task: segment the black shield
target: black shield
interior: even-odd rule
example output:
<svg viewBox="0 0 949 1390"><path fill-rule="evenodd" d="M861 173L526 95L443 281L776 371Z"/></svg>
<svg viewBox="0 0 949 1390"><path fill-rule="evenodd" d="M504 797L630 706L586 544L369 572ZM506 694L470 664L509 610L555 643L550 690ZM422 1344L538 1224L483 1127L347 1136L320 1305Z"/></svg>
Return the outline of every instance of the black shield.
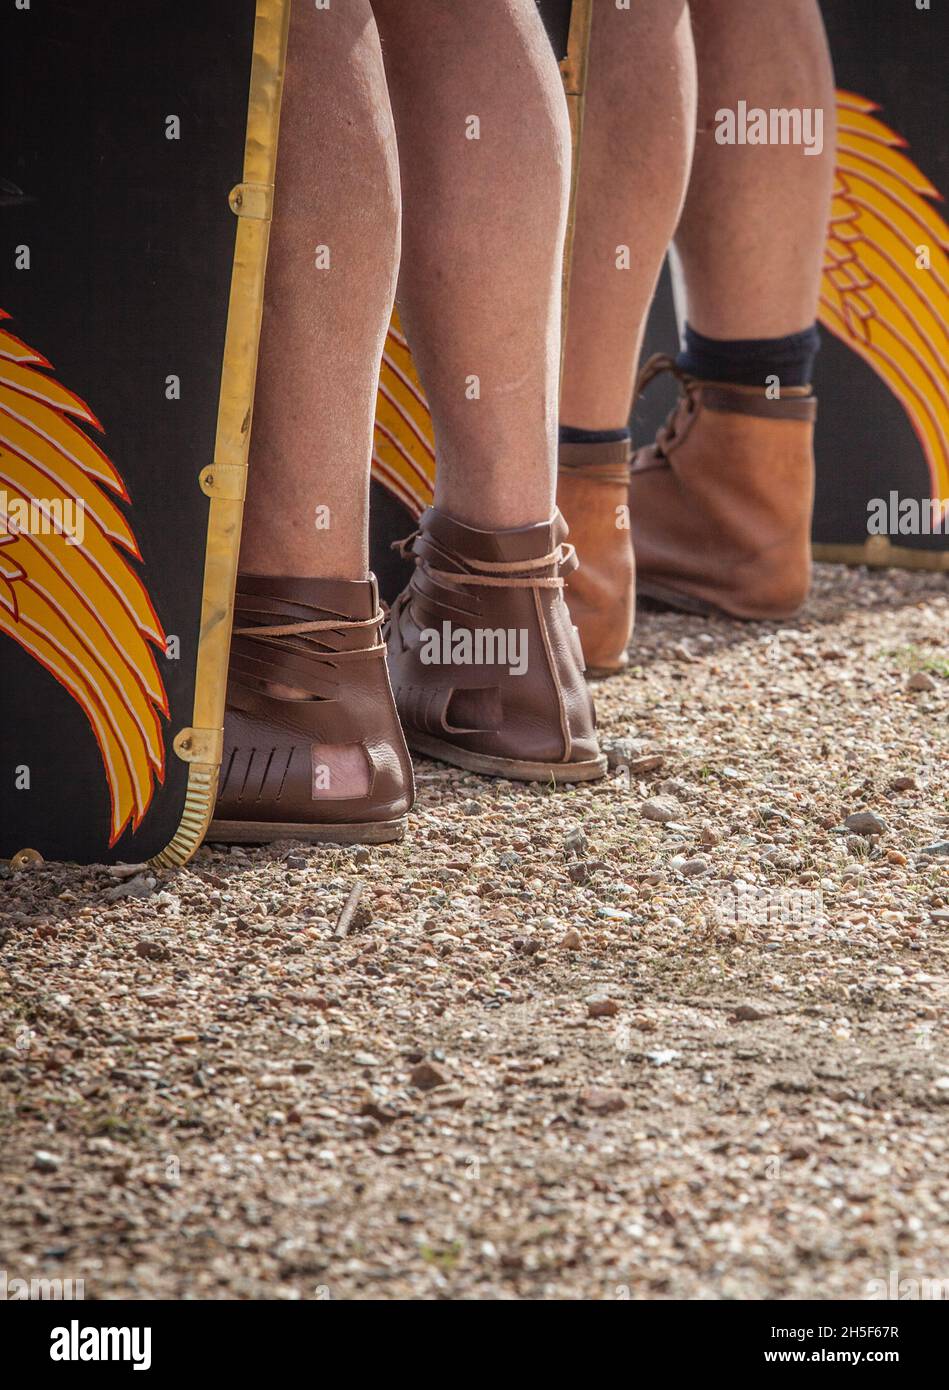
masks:
<svg viewBox="0 0 949 1390"><path fill-rule="evenodd" d="M6 521L0 540L0 648L3 670L0 734L0 857L31 849L49 858L81 861L183 859L199 840L214 791L229 625L251 401L286 14L281 0L94 0L44 0L22 10L6 4L0 24L0 306L0 441Z"/></svg>

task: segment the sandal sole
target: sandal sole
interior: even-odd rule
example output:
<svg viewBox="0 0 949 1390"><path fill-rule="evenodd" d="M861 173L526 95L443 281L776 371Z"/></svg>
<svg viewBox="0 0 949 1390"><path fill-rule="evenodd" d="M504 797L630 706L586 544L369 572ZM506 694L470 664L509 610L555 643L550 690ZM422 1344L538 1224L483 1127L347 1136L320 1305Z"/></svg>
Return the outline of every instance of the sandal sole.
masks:
<svg viewBox="0 0 949 1390"><path fill-rule="evenodd" d="M449 743L423 735L407 734L407 744L412 751L466 770L519 781L546 782L553 780L559 784L599 780L607 774L607 759L602 755L595 759L571 764L538 762L523 760L506 759L458 748Z"/></svg>
<svg viewBox="0 0 949 1390"><path fill-rule="evenodd" d="M205 838L209 842L238 843L271 843L278 840L294 840L317 844L377 844L398 841L404 838L409 817L404 816L395 820L380 822L327 825L212 820Z"/></svg>

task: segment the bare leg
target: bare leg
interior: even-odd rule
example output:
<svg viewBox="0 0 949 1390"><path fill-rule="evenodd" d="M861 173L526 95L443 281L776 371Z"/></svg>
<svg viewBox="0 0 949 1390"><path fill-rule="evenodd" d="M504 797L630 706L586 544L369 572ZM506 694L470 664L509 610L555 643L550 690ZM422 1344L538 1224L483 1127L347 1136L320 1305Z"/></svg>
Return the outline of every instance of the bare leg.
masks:
<svg viewBox="0 0 949 1390"><path fill-rule="evenodd" d="M433 414L438 462L435 500L440 509L471 526L511 528L551 517L554 506L559 351L560 279L570 160L569 122L558 72L533 0L479 0L479 4L423 0L372 0L382 39L398 133L404 206L404 248L398 303Z"/></svg>
<svg viewBox="0 0 949 1390"><path fill-rule="evenodd" d="M241 564L244 573L359 579L367 576L369 469L378 372L397 279L400 198L395 140L378 36L368 0L336 0L326 11L296 0L293 9L281 128Z"/></svg>
<svg viewBox="0 0 949 1390"><path fill-rule="evenodd" d="M561 410L562 423L587 430L616 430L627 424L645 321L662 263L681 211L691 162L695 117L695 61L686 0L639 0L627 11L608 4L595 6L586 103Z"/></svg>
<svg viewBox="0 0 949 1390"><path fill-rule="evenodd" d="M814 323L835 163L835 101L833 72L817 0L784 0L768 7L765 21L760 0L692 0L693 22L699 73L698 135L688 197L676 239L686 281L688 321L700 334L717 339L763 339L795 333ZM809 157L799 145L727 145L716 142L716 111L736 108L741 99L751 108L817 108L823 111L823 152Z"/></svg>

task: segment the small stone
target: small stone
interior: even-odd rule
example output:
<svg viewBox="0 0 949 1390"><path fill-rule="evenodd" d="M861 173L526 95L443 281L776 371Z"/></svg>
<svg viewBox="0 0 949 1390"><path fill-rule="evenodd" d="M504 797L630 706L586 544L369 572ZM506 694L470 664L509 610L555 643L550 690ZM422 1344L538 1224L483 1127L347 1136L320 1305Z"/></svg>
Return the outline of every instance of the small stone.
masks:
<svg viewBox="0 0 949 1390"><path fill-rule="evenodd" d="M629 768L631 764L641 752L639 745L631 739L618 739L602 743L602 751L606 754L609 769Z"/></svg>
<svg viewBox="0 0 949 1390"><path fill-rule="evenodd" d="M949 841L940 841L921 848L918 853L934 857L939 856L949 855Z"/></svg>
<svg viewBox="0 0 949 1390"><path fill-rule="evenodd" d="M354 849L353 858L355 864L360 865L368 863L371 859L371 851L365 846L358 846Z"/></svg>
<svg viewBox="0 0 949 1390"><path fill-rule="evenodd" d="M537 936L521 936L516 938L513 943L515 949L522 954L530 956L535 954L541 950L543 943Z"/></svg>
<svg viewBox="0 0 949 1390"><path fill-rule="evenodd" d="M907 856L896 850L890 849L886 851L886 858L889 863L901 866L905 866L908 863Z"/></svg>
<svg viewBox="0 0 949 1390"><path fill-rule="evenodd" d="M681 1054L677 1051L673 1049L660 1049L646 1053L646 1059L656 1066L665 1066L678 1059Z"/></svg>
<svg viewBox="0 0 949 1390"><path fill-rule="evenodd" d="M865 836L880 835L886 832L887 824L879 817L870 811L860 811L852 814L846 818L844 824L847 829L857 834Z"/></svg>
<svg viewBox="0 0 949 1390"><path fill-rule="evenodd" d="M670 867L685 877L696 877L705 874L709 868L708 860L700 856L689 858L682 856L675 856L670 862Z"/></svg>
<svg viewBox="0 0 949 1390"><path fill-rule="evenodd" d="M640 756L632 759L629 764L629 771L635 775L644 775L659 770L664 764L665 760L663 756L658 754Z"/></svg>
<svg viewBox="0 0 949 1390"><path fill-rule="evenodd" d="M192 1044L199 1041L199 1035L195 1032L186 1031L173 1035L172 1042L179 1045Z"/></svg>
<svg viewBox="0 0 949 1390"><path fill-rule="evenodd" d="M565 853L584 854L588 847L588 839L582 828L576 827L566 833L563 844Z"/></svg>
<svg viewBox="0 0 949 1390"><path fill-rule="evenodd" d="M34 1155L33 1164L34 1169L43 1172L54 1172L58 1170L61 1165L62 1160L60 1156L50 1151L44 1150L37 1150Z"/></svg>
<svg viewBox="0 0 949 1390"><path fill-rule="evenodd" d="M394 1122L401 1117L402 1113L392 1108L381 1105L373 1098L369 1098L361 1105L360 1116L372 1119L381 1125L386 1125Z"/></svg>
<svg viewBox="0 0 949 1390"><path fill-rule="evenodd" d="M587 1009L588 1017L594 1018L615 1016L619 1012L620 1006L616 1000L600 996L587 999Z"/></svg>
<svg viewBox="0 0 949 1390"><path fill-rule="evenodd" d="M156 961L164 961L171 958L171 950L167 946L160 942L143 938L137 942L135 947L136 953L140 958Z"/></svg>
<svg viewBox="0 0 949 1390"><path fill-rule="evenodd" d="M482 814L483 807L479 801L471 799L462 803L459 809L461 813L467 816L478 816Z"/></svg>
<svg viewBox="0 0 949 1390"><path fill-rule="evenodd" d="M767 1013L752 1005L744 1004L737 1007L732 1016L732 1021L741 1022L757 1021L768 1017Z"/></svg>
<svg viewBox="0 0 949 1390"><path fill-rule="evenodd" d="M294 853L286 855L285 864L288 869L298 870L306 868L307 862L305 855Z"/></svg>
<svg viewBox="0 0 949 1390"><path fill-rule="evenodd" d="M614 908L610 906L602 906L597 909L597 916L613 921L632 922L634 914L626 910Z"/></svg>
<svg viewBox="0 0 949 1390"><path fill-rule="evenodd" d="M641 811L644 818L653 822L666 823L674 821L679 809L670 799L658 797L647 800L642 804Z"/></svg>
<svg viewBox="0 0 949 1390"><path fill-rule="evenodd" d="M368 1052L356 1052L353 1057L354 1063L359 1066L372 1067L379 1065L379 1060L375 1055Z"/></svg>
<svg viewBox="0 0 949 1390"><path fill-rule="evenodd" d="M668 797L674 800L679 799L688 794L688 789L682 781L670 778L659 783L656 789L661 797Z"/></svg>
<svg viewBox="0 0 949 1390"><path fill-rule="evenodd" d="M703 847L710 848L717 846L721 843L721 836L712 827L705 825L702 830L700 839Z"/></svg>
<svg viewBox="0 0 949 1390"><path fill-rule="evenodd" d="M582 939L580 933L575 929L571 928L565 934L560 943L561 948L573 951L579 951L582 947Z"/></svg>
<svg viewBox="0 0 949 1390"><path fill-rule="evenodd" d="M567 871L568 876L573 883L580 885L587 883L591 875L591 868L590 861L580 860L568 866Z"/></svg>
<svg viewBox="0 0 949 1390"><path fill-rule="evenodd" d="M433 1103L440 1107L458 1110L464 1108L467 1102L468 1097L465 1093L454 1089L451 1089L440 1092Z"/></svg>
<svg viewBox="0 0 949 1390"><path fill-rule="evenodd" d="M604 1115L618 1112L626 1107L626 1100L620 1090L591 1087L583 1090L580 1094L580 1102L582 1107L589 1112L600 1115Z"/></svg>
<svg viewBox="0 0 949 1390"><path fill-rule="evenodd" d="M448 1084L448 1079L445 1073L428 1061L421 1061L411 1068L410 1079L411 1084L419 1089L427 1091Z"/></svg>
<svg viewBox="0 0 949 1390"><path fill-rule="evenodd" d="M908 775L895 777L888 785L888 790L895 793L914 790L918 789L915 777Z"/></svg>
<svg viewBox="0 0 949 1390"><path fill-rule="evenodd" d="M907 689L916 692L931 692L937 689L937 684L931 675L924 671L917 671L912 674L907 682Z"/></svg>
<svg viewBox="0 0 949 1390"><path fill-rule="evenodd" d="M138 875L133 878L108 889L102 895L107 901L116 901L126 898L144 898L150 896L157 886L155 877L143 875Z"/></svg>

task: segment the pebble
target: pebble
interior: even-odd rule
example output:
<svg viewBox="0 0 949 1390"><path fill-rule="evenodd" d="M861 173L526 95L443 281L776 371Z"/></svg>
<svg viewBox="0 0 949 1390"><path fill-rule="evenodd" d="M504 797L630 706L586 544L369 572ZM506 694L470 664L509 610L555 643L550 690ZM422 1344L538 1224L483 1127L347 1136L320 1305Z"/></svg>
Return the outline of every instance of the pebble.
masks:
<svg viewBox="0 0 949 1390"><path fill-rule="evenodd" d="M587 999L587 1009L588 1017L594 1018L615 1016L620 1011L620 1005L615 999L599 996Z"/></svg>
<svg viewBox="0 0 949 1390"><path fill-rule="evenodd" d="M665 761L664 755L656 754L633 758L629 763L629 770L632 774L641 776L661 769Z"/></svg>
<svg viewBox="0 0 949 1390"><path fill-rule="evenodd" d="M573 951L579 951L582 947L582 939L580 933L575 929L571 927L564 935L560 943L561 948Z"/></svg>
<svg viewBox="0 0 949 1390"><path fill-rule="evenodd" d="M871 811L861 811L849 815L845 820L844 824L847 829L859 835L868 836L882 835L887 829L887 823Z"/></svg>
<svg viewBox="0 0 949 1390"><path fill-rule="evenodd" d="M757 1021L768 1017L767 1012L759 1009L754 1005L744 1004L737 1007L732 1016L732 1021L742 1022Z"/></svg>
<svg viewBox="0 0 949 1390"><path fill-rule="evenodd" d="M659 797L646 800L642 805L641 811L644 818L653 822L666 823L674 821L679 811L678 805L666 798Z"/></svg>
<svg viewBox="0 0 949 1390"><path fill-rule="evenodd" d="M921 670L913 673L909 678L907 682L907 689L916 692L931 692L937 690L937 683L930 674Z"/></svg>
<svg viewBox="0 0 949 1390"><path fill-rule="evenodd" d="M137 942L135 947L136 953L140 958L156 961L164 961L170 959L172 953L169 947L160 942L147 939L142 939Z"/></svg>
<svg viewBox="0 0 949 1390"><path fill-rule="evenodd" d="M688 788L681 780L675 779L667 779L658 784L657 790L660 798L667 797L676 800L688 795Z"/></svg>
<svg viewBox="0 0 949 1390"><path fill-rule="evenodd" d="M925 846L920 849L919 853L934 857L949 855L949 841L944 840Z"/></svg>
<svg viewBox="0 0 949 1390"><path fill-rule="evenodd" d="M153 876L137 875L127 881L116 885L104 891L102 897L109 901L117 901L127 898L145 898L151 895L155 890L157 882Z"/></svg>
<svg viewBox="0 0 949 1390"><path fill-rule="evenodd" d="M709 871L709 863L704 857L698 856L691 858L676 855L670 862L670 866L685 877L695 877L703 875Z"/></svg>
<svg viewBox="0 0 949 1390"><path fill-rule="evenodd" d="M659 1049L646 1053L646 1059L655 1066L660 1067L670 1064L681 1056L679 1051L672 1049Z"/></svg>
<svg viewBox="0 0 949 1390"><path fill-rule="evenodd" d="M576 827L566 833L563 843L565 854L584 854L588 847L588 839L582 828Z"/></svg>
<svg viewBox="0 0 949 1390"><path fill-rule="evenodd" d="M410 1074L410 1081L412 1085L419 1089L427 1091L448 1084L448 1078L443 1071L430 1062L422 1061L412 1067Z"/></svg>
<svg viewBox="0 0 949 1390"><path fill-rule="evenodd" d="M628 768L635 758L641 755L641 746L633 740L625 739L605 740L601 741L601 747L607 758L609 769Z"/></svg>
<svg viewBox="0 0 949 1390"><path fill-rule="evenodd" d="M620 1090L591 1087L580 1092L580 1103L583 1109L595 1114L602 1115L616 1113L626 1108L627 1101Z"/></svg>
<svg viewBox="0 0 949 1390"><path fill-rule="evenodd" d="M62 1161L60 1156L50 1151L41 1149L34 1152L33 1165L34 1169L43 1172L55 1172L60 1168Z"/></svg>

